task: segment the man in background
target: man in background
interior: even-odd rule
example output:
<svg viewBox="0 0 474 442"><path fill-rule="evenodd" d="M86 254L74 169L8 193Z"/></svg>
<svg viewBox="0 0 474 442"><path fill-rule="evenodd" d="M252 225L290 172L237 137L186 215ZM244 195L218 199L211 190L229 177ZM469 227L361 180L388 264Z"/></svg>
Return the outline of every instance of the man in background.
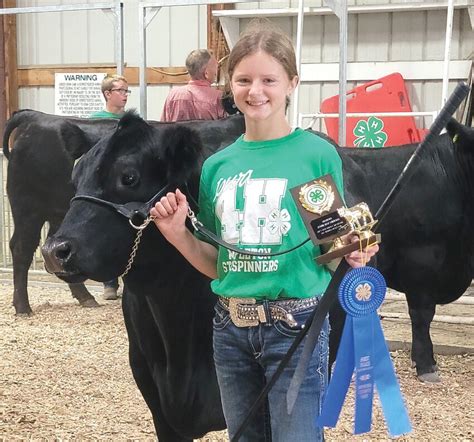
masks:
<svg viewBox="0 0 474 442"><path fill-rule="evenodd" d="M178 87L171 89L164 105L161 121L166 122L189 120L207 120L224 118L226 114L222 105L222 92L210 85L216 81L218 67L218 63L214 56L206 49L196 49L191 52L186 59L185 64L191 79L186 86Z"/></svg>
<svg viewBox="0 0 474 442"><path fill-rule="evenodd" d="M105 99L106 103L105 109L94 113L89 118L112 118L119 119L124 113L128 98L128 96L131 92L128 88L128 83L125 77L118 75L107 75L103 80L101 86L102 93Z"/></svg>
<svg viewBox="0 0 474 442"><path fill-rule="evenodd" d="M128 96L131 92L128 88L128 83L125 77L118 75L107 75L103 80L101 84L101 90L106 102L106 105L104 110L93 113L89 118L110 118L119 119L123 116L127 102ZM106 300L114 300L118 298L118 291L119 285L118 278L108 281L104 283L104 289L103 298Z"/></svg>

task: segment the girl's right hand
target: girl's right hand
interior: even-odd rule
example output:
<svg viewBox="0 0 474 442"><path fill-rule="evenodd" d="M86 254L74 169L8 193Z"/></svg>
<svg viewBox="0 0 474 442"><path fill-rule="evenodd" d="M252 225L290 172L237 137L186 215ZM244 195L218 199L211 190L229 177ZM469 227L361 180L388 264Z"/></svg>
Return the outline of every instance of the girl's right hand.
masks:
<svg viewBox="0 0 474 442"><path fill-rule="evenodd" d="M150 215L154 218L154 223L165 237L172 243L176 239L180 239L186 232L185 222L188 211L188 205L186 197L179 189L176 189L176 193L169 192L167 195L161 198L150 211Z"/></svg>

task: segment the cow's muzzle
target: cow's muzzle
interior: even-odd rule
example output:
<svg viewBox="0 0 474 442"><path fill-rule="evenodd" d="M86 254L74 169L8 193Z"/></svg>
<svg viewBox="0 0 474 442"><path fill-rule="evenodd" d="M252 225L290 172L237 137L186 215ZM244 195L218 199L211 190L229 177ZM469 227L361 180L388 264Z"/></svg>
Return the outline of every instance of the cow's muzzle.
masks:
<svg viewBox="0 0 474 442"><path fill-rule="evenodd" d="M70 242L62 240L57 240L53 238L49 238L41 249L45 264L45 268L49 273L60 274L65 273L66 266L70 263L73 252L73 248Z"/></svg>

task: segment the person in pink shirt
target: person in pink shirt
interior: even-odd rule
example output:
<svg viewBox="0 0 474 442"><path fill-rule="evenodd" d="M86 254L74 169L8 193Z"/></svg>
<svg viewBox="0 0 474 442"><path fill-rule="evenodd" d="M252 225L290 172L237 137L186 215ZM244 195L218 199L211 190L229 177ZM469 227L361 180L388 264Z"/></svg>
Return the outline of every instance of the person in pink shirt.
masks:
<svg viewBox="0 0 474 442"><path fill-rule="evenodd" d="M165 102L161 118L161 121L167 122L189 120L207 120L224 118L227 115L222 104L222 91L212 87L211 84L216 81L218 66L217 60L207 49L196 49L191 52L186 59L185 63L191 79L186 86L176 87L171 90Z"/></svg>

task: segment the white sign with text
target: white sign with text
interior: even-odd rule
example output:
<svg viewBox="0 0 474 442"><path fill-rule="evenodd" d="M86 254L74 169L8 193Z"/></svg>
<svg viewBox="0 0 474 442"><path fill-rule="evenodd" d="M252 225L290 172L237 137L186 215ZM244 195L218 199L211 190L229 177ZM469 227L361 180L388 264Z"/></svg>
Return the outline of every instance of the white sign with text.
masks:
<svg viewBox="0 0 474 442"><path fill-rule="evenodd" d="M55 114L65 116L74 116L84 118L88 118L93 113L105 109L105 101L101 91L101 82L107 74L103 73L55 73Z"/></svg>

